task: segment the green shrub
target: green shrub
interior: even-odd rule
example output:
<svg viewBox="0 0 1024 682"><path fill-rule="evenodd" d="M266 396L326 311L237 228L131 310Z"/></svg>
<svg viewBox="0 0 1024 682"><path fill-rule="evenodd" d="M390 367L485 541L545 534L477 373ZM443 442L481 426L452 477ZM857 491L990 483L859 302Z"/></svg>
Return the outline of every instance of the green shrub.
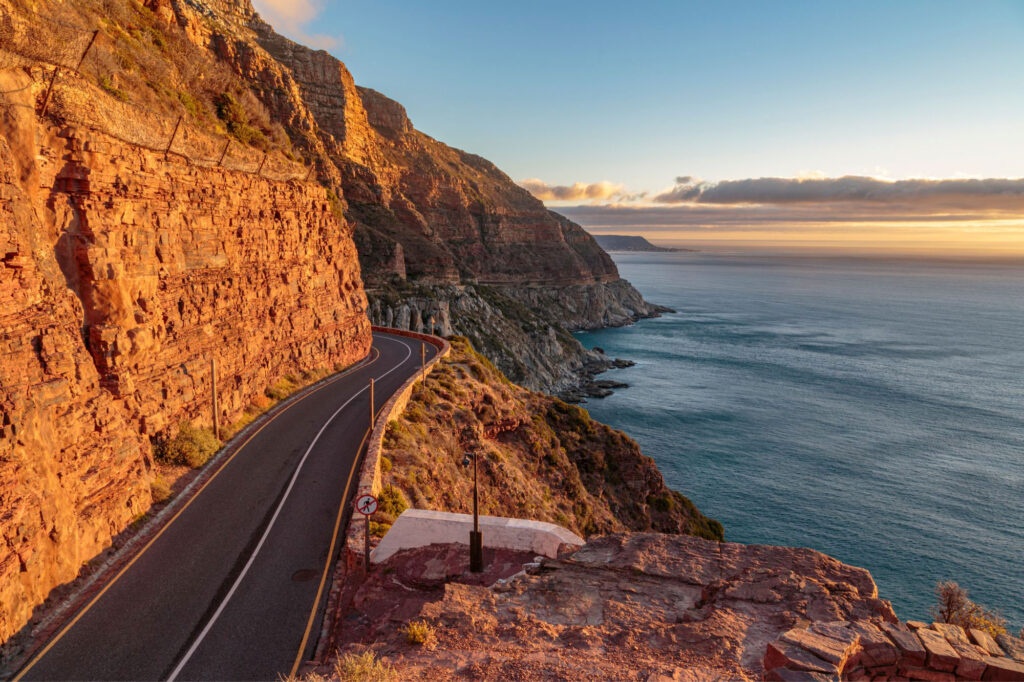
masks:
<svg viewBox="0 0 1024 682"><path fill-rule="evenodd" d="M224 123L229 133L244 144L262 147L266 145L266 138L259 129L251 125L246 111L234 96L227 91L217 96L214 102L218 116Z"/></svg>
<svg viewBox="0 0 1024 682"><path fill-rule="evenodd" d="M197 119L202 118L202 106L197 99L188 93L179 91L177 97L187 112L192 118Z"/></svg>
<svg viewBox="0 0 1024 682"><path fill-rule="evenodd" d="M151 493L153 502L158 504L167 500L171 494L171 490L170 486L162 476L158 475L151 483Z"/></svg>
<svg viewBox="0 0 1024 682"><path fill-rule="evenodd" d="M400 490L391 485L389 485L382 489L378 496L378 510L395 518L408 508L408 503Z"/></svg>
<svg viewBox="0 0 1024 682"><path fill-rule="evenodd" d="M377 659L372 651L366 651L361 654L348 653L340 657L335 665L334 676L342 682L396 682L399 678L393 667L385 661Z"/></svg>
<svg viewBox="0 0 1024 682"><path fill-rule="evenodd" d="M109 94L121 101L127 101L128 97L126 93L115 86L110 76L109 75L105 75L100 78L99 83L100 87Z"/></svg>
<svg viewBox="0 0 1024 682"><path fill-rule="evenodd" d="M380 466L382 474L387 474L391 472L393 466L391 460L385 456L381 456L380 461Z"/></svg>
<svg viewBox="0 0 1024 682"><path fill-rule="evenodd" d="M425 621L410 621L404 629L408 644L419 645L427 649L433 649L436 645L436 635L432 626Z"/></svg>
<svg viewBox="0 0 1024 682"><path fill-rule="evenodd" d="M205 464L221 445L210 429L192 426L188 421L180 425L177 435L171 439L160 441L155 449L157 458L168 463L188 466L192 468L197 468Z"/></svg>

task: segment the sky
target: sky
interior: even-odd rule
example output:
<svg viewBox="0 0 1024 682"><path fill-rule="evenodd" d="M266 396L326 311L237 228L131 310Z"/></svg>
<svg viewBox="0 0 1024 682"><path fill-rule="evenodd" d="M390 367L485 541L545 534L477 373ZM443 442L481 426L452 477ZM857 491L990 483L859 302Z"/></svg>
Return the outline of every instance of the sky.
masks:
<svg viewBox="0 0 1024 682"><path fill-rule="evenodd" d="M372 87L404 104L416 127L441 141L488 158L541 199L594 232L638 234L670 242L731 242L912 250L1024 252L1024 2L1012 1L690 2L521 2L293 0L254 0L255 7L286 36L329 51L347 64L359 84Z"/></svg>

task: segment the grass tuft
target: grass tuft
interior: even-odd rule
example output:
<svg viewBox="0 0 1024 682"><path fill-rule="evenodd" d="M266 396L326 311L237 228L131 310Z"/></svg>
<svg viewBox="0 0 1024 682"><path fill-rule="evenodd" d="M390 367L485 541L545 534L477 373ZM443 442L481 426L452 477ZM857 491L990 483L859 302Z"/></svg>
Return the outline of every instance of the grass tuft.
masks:
<svg viewBox="0 0 1024 682"><path fill-rule="evenodd" d="M203 427L197 427L188 422L180 424L178 433L172 438L159 441L155 447L155 454L156 458L168 463L198 468L205 464L221 445L210 429Z"/></svg>
<svg viewBox="0 0 1024 682"><path fill-rule="evenodd" d="M433 626L423 620L409 622L404 629L406 639L409 644L422 646L426 649L433 649L437 643L436 635Z"/></svg>

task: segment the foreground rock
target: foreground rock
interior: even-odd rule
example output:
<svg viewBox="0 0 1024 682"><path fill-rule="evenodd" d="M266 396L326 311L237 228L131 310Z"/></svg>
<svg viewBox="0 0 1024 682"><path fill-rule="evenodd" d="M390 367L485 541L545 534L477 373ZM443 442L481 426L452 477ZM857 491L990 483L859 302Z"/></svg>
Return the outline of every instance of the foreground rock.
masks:
<svg viewBox="0 0 1024 682"><path fill-rule="evenodd" d="M332 643L342 654L368 648L393 662L402 679L633 679L646 680L761 679L770 643L791 656L821 661L826 672L854 659L859 646L817 634L807 626L837 621L860 623L873 632L898 621L887 602L878 598L876 587L868 571L843 564L813 550L713 542L686 536L638 533L596 537L582 548L559 559L540 559L515 572L507 555L495 562L496 575L513 575L505 581L466 579L464 546L433 546L395 555L373 571L341 620ZM438 644L432 651L408 644L400 630L405 621L422 619L433 625Z"/></svg>

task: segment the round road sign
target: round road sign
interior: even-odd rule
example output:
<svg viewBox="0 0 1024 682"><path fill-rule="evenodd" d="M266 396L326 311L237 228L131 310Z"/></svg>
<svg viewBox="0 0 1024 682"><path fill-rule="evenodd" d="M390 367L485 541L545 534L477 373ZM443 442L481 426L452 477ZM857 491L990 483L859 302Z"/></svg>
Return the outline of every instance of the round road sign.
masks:
<svg viewBox="0 0 1024 682"><path fill-rule="evenodd" d="M356 510L360 513L367 516L371 515L378 509L378 500L372 495L366 494L359 497L356 502Z"/></svg>

